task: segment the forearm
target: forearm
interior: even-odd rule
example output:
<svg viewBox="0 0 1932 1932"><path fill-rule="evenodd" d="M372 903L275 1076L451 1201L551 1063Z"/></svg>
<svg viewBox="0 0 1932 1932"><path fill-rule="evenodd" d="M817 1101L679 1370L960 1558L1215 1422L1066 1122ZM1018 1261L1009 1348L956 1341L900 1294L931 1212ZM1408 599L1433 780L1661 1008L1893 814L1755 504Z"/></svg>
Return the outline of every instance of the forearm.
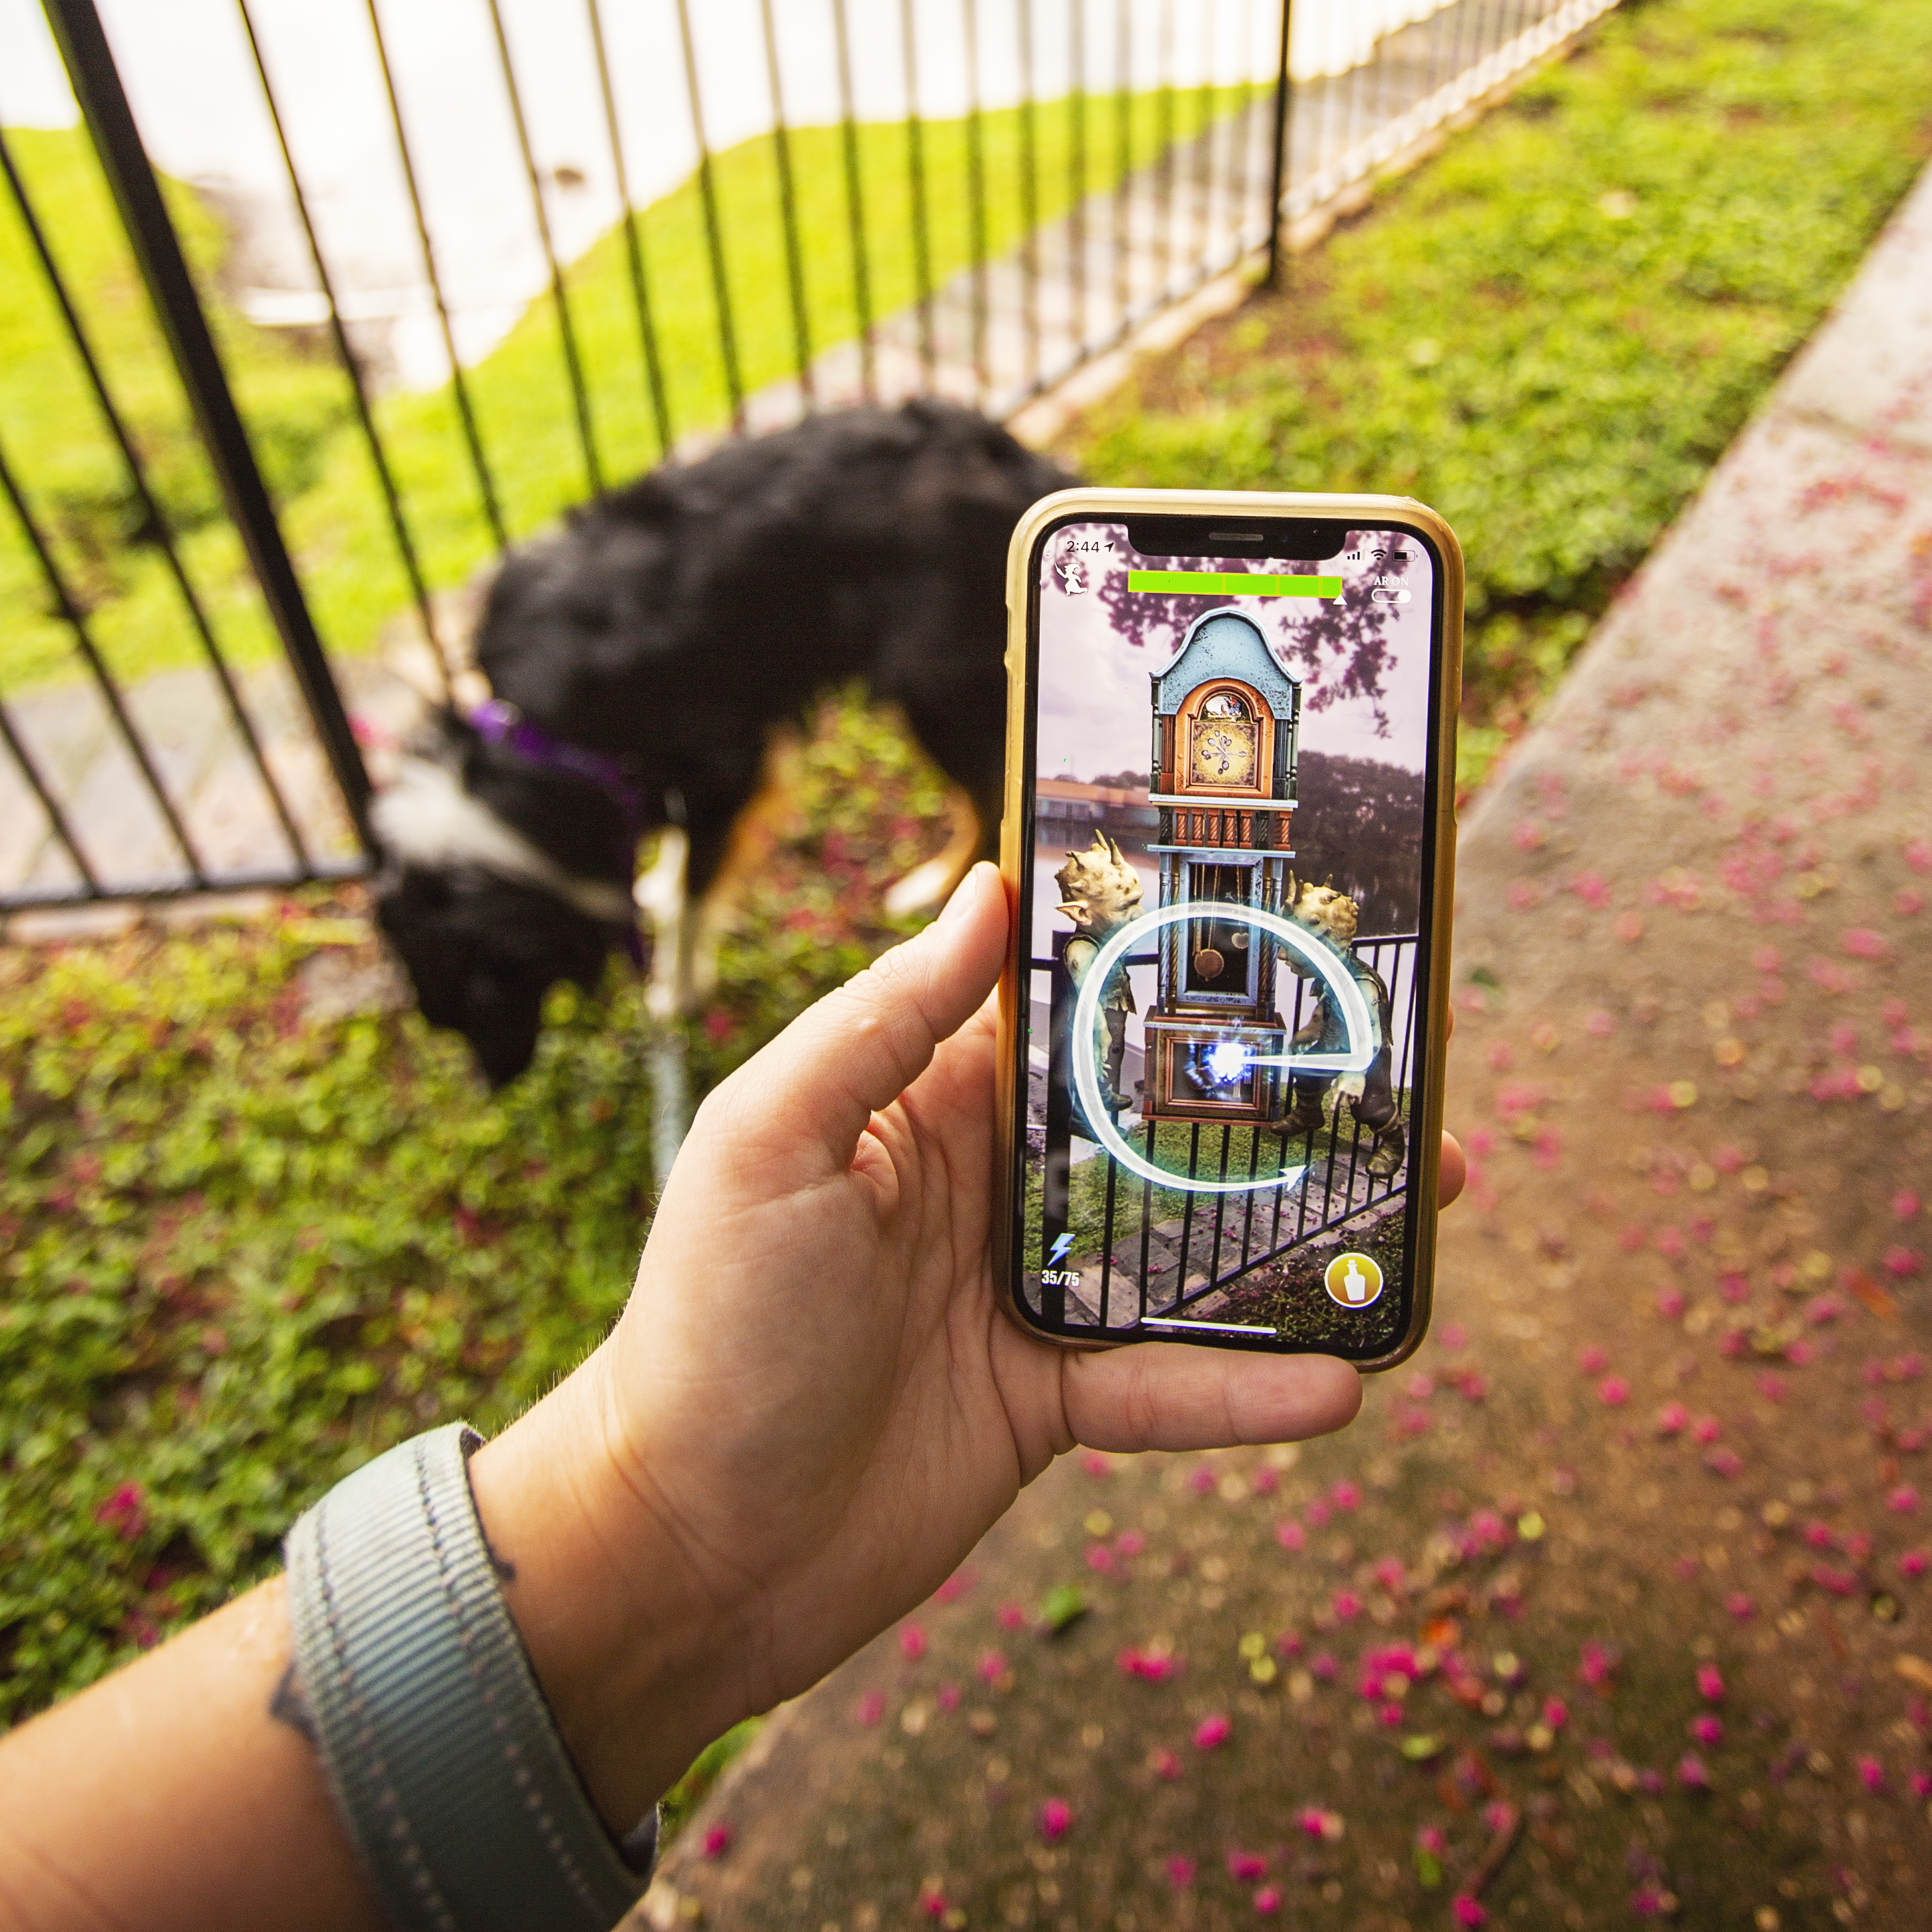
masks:
<svg viewBox="0 0 1932 1932"><path fill-rule="evenodd" d="M8 1932L180 1928L184 1932L274 1927L280 1932L344 1932L382 1924L339 1823L308 1738L274 1708L292 1651L283 1584L278 1578L254 1590L150 1654L16 1731L0 1749L0 1924Z"/></svg>
<svg viewBox="0 0 1932 1932"><path fill-rule="evenodd" d="M0 1743L0 1932L274 1927L284 1932L352 1932L383 1924L330 1796L289 1678L292 1645L284 1580L274 1579ZM627 1833L710 1740L743 1714L729 1641L703 1613L671 1545L627 1486L613 1484L601 1442L602 1364L596 1359L471 1461L472 1487L508 1606L567 1746L613 1835Z"/></svg>

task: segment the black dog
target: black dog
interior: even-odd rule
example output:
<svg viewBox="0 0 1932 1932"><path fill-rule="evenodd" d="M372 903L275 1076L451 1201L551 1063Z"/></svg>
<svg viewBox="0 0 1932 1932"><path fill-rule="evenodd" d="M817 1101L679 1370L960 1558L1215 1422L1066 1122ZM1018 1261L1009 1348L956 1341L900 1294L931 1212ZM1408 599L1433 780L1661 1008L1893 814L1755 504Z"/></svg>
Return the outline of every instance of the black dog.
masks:
<svg viewBox="0 0 1932 1932"><path fill-rule="evenodd" d="M544 992L561 978L593 988L611 949L637 944L632 898L638 841L658 827L682 828L659 897L658 947L676 926L674 953L655 964L661 1011L688 1010L702 968L694 921L677 915L711 887L763 776L770 739L825 689L856 677L898 710L926 750L969 797L979 823L957 870L998 830L1004 760L1005 558L1011 531L1028 506L1072 480L986 419L955 406L920 400L898 410L836 412L646 476L511 555L490 590L475 652L495 699L466 717L442 710L376 807L386 868L376 896L379 923L406 965L426 1018L464 1034L493 1086L516 1078L532 1057Z"/></svg>

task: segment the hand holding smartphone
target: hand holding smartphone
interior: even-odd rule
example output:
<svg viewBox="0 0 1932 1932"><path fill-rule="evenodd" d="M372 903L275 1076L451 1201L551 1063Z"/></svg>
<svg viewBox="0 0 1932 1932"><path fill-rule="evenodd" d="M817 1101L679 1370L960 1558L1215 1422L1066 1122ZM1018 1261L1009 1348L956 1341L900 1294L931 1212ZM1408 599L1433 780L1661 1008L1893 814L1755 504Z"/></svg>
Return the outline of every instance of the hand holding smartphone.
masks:
<svg viewBox="0 0 1932 1932"><path fill-rule="evenodd" d="M1002 994L999 1264L1010 1310L1031 1333L1075 1346L1178 1339L1238 1348L1339 1354L1364 1369L1393 1366L1420 1343L1430 1312L1447 1000L1463 572L1454 532L1425 506L1394 497L1076 490L1044 499L1016 530L1010 557L1010 716L1002 865L1019 910Z"/></svg>

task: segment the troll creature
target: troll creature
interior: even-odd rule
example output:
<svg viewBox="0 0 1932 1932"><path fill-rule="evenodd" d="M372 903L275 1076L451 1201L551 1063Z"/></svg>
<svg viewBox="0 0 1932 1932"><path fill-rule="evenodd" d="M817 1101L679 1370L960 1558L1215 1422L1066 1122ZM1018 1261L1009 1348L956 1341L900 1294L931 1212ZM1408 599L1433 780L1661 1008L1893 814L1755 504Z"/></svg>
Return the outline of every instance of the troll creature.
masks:
<svg viewBox="0 0 1932 1932"><path fill-rule="evenodd" d="M1343 1076L1340 1088L1359 1126L1370 1132L1369 1172L1386 1179L1401 1172L1406 1156L1406 1132L1392 1087L1391 998L1383 977L1352 950L1359 914L1356 902L1330 884L1297 884L1291 874L1286 898L1288 915L1322 938L1340 956L1371 1003L1379 1023L1379 1047L1364 1075ZM1292 1042L1294 1049L1333 1052L1347 1047L1346 1028L1336 1004L1318 980L1312 986L1312 1010ZM1282 1124L1289 1130L1312 1135L1325 1124L1327 1099L1337 1076L1301 1075L1291 1079L1289 1111ZM1312 972L1290 955L1289 962L1299 977L1313 980Z"/></svg>
<svg viewBox="0 0 1932 1932"><path fill-rule="evenodd" d="M1141 913L1143 895L1141 878L1108 834L1096 830L1091 846L1084 853L1068 852L1066 863L1054 875L1063 898L1058 908L1077 928L1064 951L1067 970L1076 988L1081 985L1106 941ZM1126 1048L1127 1016L1136 1007L1124 966L1116 966L1101 992L1094 1045L1102 1072L1102 1100L1109 1112L1117 1114L1129 1104L1119 1090Z"/></svg>

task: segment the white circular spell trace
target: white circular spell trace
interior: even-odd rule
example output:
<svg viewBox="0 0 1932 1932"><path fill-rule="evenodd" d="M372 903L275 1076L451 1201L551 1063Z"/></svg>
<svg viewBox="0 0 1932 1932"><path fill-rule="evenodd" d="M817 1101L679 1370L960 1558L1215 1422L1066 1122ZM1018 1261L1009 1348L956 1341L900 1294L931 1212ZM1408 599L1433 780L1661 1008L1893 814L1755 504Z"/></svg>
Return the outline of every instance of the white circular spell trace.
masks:
<svg viewBox="0 0 1932 1932"><path fill-rule="evenodd" d="M1380 1045L1377 1022L1358 982L1331 947L1298 923L1270 911L1236 904L1184 902L1160 908L1124 926L1105 942L1082 980L1072 1023L1071 1060L1074 1083L1088 1121L1102 1149L1120 1165L1141 1178L1182 1191L1228 1194L1291 1186L1306 1171L1305 1166L1284 1169L1275 1176L1236 1180L1208 1180L1175 1174L1144 1159L1120 1132L1101 1100L1095 1029L1102 989L1112 972L1140 940L1166 927L1204 917L1250 926L1271 937L1303 958L1338 1003L1349 1045L1346 1051L1251 1056L1246 1065L1286 1066L1299 1072L1366 1073Z"/></svg>

